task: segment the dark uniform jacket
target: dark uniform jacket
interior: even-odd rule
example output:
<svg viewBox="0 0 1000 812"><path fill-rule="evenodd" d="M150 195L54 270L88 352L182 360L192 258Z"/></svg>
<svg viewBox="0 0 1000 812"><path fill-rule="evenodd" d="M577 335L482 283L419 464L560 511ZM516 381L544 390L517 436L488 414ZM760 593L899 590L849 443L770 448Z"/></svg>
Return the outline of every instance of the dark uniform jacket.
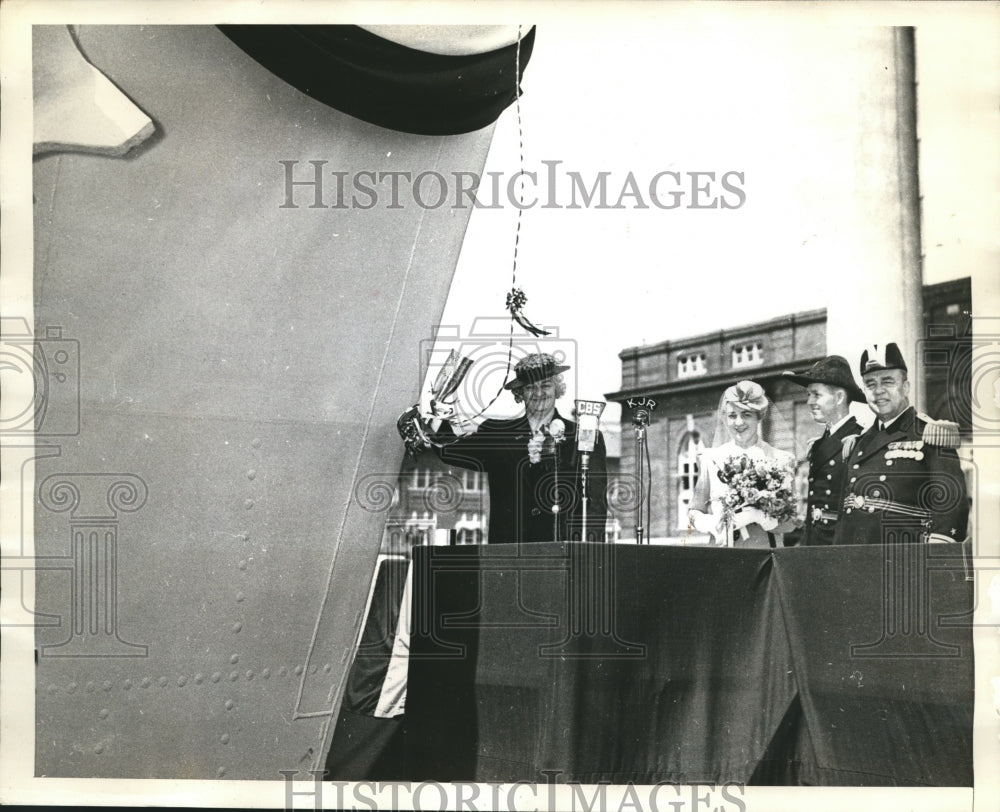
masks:
<svg viewBox="0 0 1000 812"><path fill-rule="evenodd" d="M812 444L807 455L809 466L809 486L805 522L801 545L827 545L832 544L842 501L842 490L846 478L847 463L844 458L844 440L848 437L858 435L863 429L854 417L850 417L829 437L818 439Z"/></svg>
<svg viewBox="0 0 1000 812"><path fill-rule="evenodd" d="M489 543L581 540L582 527L581 456L577 449L576 424L560 416L558 412L554 415L565 423L565 439L559 445L558 472L550 439L538 463L530 463L528 445L532 432L526 417L501 420L487 419L474 434L463 436L454 443L436 451L444 462L484 472L488 475L490 504L488 532ZM594 451L589 458L586 541L603 541L606 516L606 449L603 437L599 431ZM555 530L553 507L558 475L560 519L558 535ZM446 443L454 434L446 423L436 438Z"/></svg>
<svg viewBox="0 0 1000 812"><path fill-rule="evenodd" d="M878 431L877 422L860 436L849 458L841 515L836 524L834 544L922 542L933 532L958 542L965 539L968 514L968 504L965 480L955 448L958 440L943 440L934 423L919 417L911 406L885 431Z"/></svg>

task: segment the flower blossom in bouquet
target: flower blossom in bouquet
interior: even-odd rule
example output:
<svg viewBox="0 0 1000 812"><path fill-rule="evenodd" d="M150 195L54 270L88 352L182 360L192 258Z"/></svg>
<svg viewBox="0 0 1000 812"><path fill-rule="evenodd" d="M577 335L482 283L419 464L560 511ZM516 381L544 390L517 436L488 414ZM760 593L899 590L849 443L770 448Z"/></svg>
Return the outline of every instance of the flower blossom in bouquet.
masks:
<svg viewBox="0 0 1000 812"><path fill-rule="evenodd" d="M540 462L544 443L546 437L540 430L529 438L528 445L529 463L534 464Z"/></svg>
<svg viewBox="0 0 1000 812"><path fill-rule="evenodd" d="M797 506L793 492L791 472L774 460L751 457L745 454L729 456L720 467L717 473L720 480L729 487L722 501L728 519L737 508L755 507L780 523L795 519L797 514Z"/></svg>
<svg viewBox="0 0 1000 812"><path fill-rule="evenodd" d="M553 457L556 453L557 443L563 441L565 437L565 428L561 421L552 421L560 427L556 430L552 425L543 427L531 435L527 445L530 464L535 464L541 461L543 457Z"/></svg>

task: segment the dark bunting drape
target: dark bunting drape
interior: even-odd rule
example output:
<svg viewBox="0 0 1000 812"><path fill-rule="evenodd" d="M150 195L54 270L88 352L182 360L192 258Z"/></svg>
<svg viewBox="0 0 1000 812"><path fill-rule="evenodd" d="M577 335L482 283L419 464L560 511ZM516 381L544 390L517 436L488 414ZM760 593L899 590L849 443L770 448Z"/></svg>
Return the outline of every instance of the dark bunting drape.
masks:
<svg viewBox="0 0 1000 812"><path fill-rule="evenodd" d="M768 668L768 662L787 662L790 657L770 574L769 552L743 549L706 557L704 550L673 549L670 555L652 555L649 548L595 545L539 544L502 554L495 548L479 548L467 556L419 552L414 576L431 578L434 586L425 627L414 626L407 727L429 737L411 766L413 777L489 780L544 780L541 770L559 771L559 780L651 783L668 776L679 781L749 781L795 694L793 676L787 668Z"/></svg>
<svg viewBox="0 0 1000 812"><path fill-rule="evenodd" d="M338 780L378 773L384 778L390 778L391 759L401 722L400 718L379 718L375 716L395 641L401 600L404 590L409 561L402 559L386 559L381 562L377 573L365 624L350 671L343 701L326 762L327 780Z"/></svg>
<svg viewBox="0 0 1000 812"><path fill-rule="evenodd" d="M972 598L958 547L736 550L537 543L531 546L428 549L416 550L406 755L401 772L414 779L543 782L549 770L561 781L708 782L971 786L972 648L967 616Z"/></svg>
<svg viewBox="0 0 1000 812"><path fill-rule="evenodd" d="M531 27L522 38L519 54L516 44L481 53L462 55L440 55L404 46L352 25L221 25L220 30L257 61L296 88L318 100L352 116L386 128L422 135L451 135L472 132L493 123L515 99L515 72L519 65L522 76L533 50L535 29Z"/></svg>
<svg viewBox="0 0 1000 812"><path fill-rule="evenodd" d="M883 547L868 545L837 548L802 548L776 556L775 577L779 586L804 719L814 754L799 752L801 784L880 786L895 785L972 786L972 730L974 699L974 660L971 633L972 583L966 580L961 545L902 544Z"/></svg>

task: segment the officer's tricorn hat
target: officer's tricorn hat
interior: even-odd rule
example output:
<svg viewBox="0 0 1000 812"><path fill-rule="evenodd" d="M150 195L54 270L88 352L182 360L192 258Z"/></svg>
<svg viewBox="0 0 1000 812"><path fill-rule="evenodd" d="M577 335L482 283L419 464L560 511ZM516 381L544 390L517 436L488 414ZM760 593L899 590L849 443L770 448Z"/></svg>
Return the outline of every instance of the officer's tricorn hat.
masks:
<svg viewBox="0 0 1000 812"><path fill-rule="evenodd" d="M805 371L797 374L789 371L782 373L787 380L805 387L811 384L818 383L839 387L846 390L849 400L864 403L866 398L854 380L848 362L844 357L837 355L832 355L818 361Z"/></svg>
<svg viewBox="0 0 1000 812"><path fill-rule="evenodd" d="M862 376L869 373L892 369L899 369L906 372L908 368L896 343L890 342L883 347L877 344L870 345L862 354L860 362L860 372Z"/></svg>
<svg viewBox="0 0 1000 812"><path fill-rule="evenodd" d="M533 353L522 358L515 366L515 378L504 385L504 389L511 390L519 389L526 385L543 381L551 378L570 369L569 365L559 365L553 356L547 353Z"/></svg>

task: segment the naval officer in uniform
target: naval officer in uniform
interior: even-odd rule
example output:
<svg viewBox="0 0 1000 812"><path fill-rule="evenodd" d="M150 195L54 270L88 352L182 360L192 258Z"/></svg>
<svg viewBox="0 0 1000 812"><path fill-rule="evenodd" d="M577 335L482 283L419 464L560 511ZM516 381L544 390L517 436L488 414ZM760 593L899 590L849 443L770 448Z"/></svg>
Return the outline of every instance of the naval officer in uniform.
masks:
<svg viewBox="0 0 1000 812"><path fill-rule="evenodd" d="M968 514L967 489L956 451L960 441L957 424L946 421L937 421L916 412L909 402L909 384L906 365L896 343L889 343L884 346L874 345L861 356L860 372L867 401L876 418L872 426L861 434L850 452L841 515L836 524L834 544L885 543L940 541L960 542L965 539Z"/></svg>
<svg viewBox="0 0 1000 812"><path fill-rule="evenodd" d="M863 428L849 412L850 402L863 403L867 400L852 376L848 361L838 354L821 359L803 373L784 372L787 379L806 388L808 393L807 402L815 421L826 426L822 436L811 442L806 457L809 467L807 509L801 545L832 545L839 513L850 445Z"/></svg>

